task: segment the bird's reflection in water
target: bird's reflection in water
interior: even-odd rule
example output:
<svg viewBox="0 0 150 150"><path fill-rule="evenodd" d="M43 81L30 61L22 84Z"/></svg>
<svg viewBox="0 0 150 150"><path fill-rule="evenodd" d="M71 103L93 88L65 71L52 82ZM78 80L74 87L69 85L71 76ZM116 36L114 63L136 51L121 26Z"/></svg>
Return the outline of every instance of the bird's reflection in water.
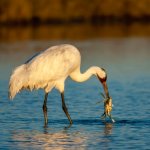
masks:
<svg viewBox="0 0 150 150"><path fill-rule="evenodd" d="M102 133L101 131L95 132L92 131L92 127L90 133L86 131L86 126L81 129L80 126L78 130L76 130L72 129L72 126L67 128L66 126L63 130L52 129L54 128L45 127L43 132L35 130L36 131L27 132L24 130L18 131L13 133L13 139L19 148L30 149L30 148L35 149L42 149L47 150L51 149L56 150L61 150L66 149L64 150L71 149L87 149L88 145L93 143L94 145L95 143L95 141L99 141L99 145L103 144L104 145L107 147L111 141L110 140L108 137L111 136L113 127L113 123L104 123L102 126ZM92 139L93 142L91 143L88 142ZM88 128L89 130L89 125Z"/></svg>
<svg viewBox="0 0 150 150"><path fill-rule="evenodd" d="M68 133L67 130L63 130L59 132L49 133L49 128L47 131L45 128L43 133L37 132L31 131L33 132L28 133L24 131L19 131L19 133L13 135L13 140L15 140L18 145L18 147L24 148L29 149L27 148L38 149L42 149L47 150L51 149L55 150L72 149L85 149L85 145L86 137L85 137L79 132L72 132Z"/></svg>
<svg viewBox="0 0 150 150"><path fill-rule="evenodd" d="M104 134L107 135L111 135L112 134L113 124L114 123L106 123L108 122L104 123L105 125L104 130Z"/></svg>

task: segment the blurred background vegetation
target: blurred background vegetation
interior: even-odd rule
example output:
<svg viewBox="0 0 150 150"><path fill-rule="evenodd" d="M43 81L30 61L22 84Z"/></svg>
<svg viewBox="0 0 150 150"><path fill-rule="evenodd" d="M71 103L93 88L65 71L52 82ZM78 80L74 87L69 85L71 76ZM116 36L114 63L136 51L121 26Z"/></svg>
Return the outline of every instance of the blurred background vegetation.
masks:
<svg viewBox="0 0 150 150"><path fill-rule="evenodd" d="M98 21L96 22L113 21L139 21L137 20L149 21L150 15L150 0L0 0L0 23L2 24L23 23L40 23L59 22L63 22L61 23L73 21L78 22L86 21L89 22L93 22Z"/></svg>
<svg viewBox="0 0 150 150"><path fill-rule="evenodd" d="M138 36L150 36L150 29L149 25L150 21L150 0L0 0L0 41L28 40L55 39L76 39L82 40L80 39L103 37L122 37L131 35Z"/></svg>

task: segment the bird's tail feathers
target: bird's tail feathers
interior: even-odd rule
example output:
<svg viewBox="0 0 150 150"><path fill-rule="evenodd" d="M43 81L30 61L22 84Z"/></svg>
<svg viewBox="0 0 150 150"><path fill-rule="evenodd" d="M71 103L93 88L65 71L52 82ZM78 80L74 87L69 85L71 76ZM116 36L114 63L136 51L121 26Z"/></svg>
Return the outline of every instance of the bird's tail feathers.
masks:
<svg viewBox="0 0 150 150"><path fill-rule="evenodd" d="M9 87L9 98L12 99L13 99L18 92L23 88L25 84L27 79L26 74L25 64L24 64L20 66L15 69L12 74L10 78Z"/></svg>

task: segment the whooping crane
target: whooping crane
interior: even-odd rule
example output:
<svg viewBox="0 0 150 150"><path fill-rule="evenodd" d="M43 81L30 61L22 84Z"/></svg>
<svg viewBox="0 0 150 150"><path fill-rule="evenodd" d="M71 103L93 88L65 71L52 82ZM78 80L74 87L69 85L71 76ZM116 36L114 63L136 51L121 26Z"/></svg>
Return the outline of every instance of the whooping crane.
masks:
<svg viewBox="0 0 150 150"><path fill-rule="evenodd" d="M51 88L55 88L59 90L61 94L62 104L62 108L68 118L68 119L71 125L72 121L67 109L65 102L64 95L64 91L65 81L68 76L70 76L74 81L78 82L82 82L87 80L93 75L97 76L100 82L102 83L106 97L109 98L109 94L106 82L107 76L107 75L104 69L96 66L90 67L86 72L82 73L80 72L81 56L79 50L75 47L71 45L67 44L62 44L64 45L53 46L42 52L35 55L23 64L17 67L13 72L10 78L9 87L9 99L13 99L18 92L24 89L28 89L30 90L42 88L44 89L45 93L44 101L43 106L43 111L45 124L46 126L48 122L47 111L47 101L48 93L53 89Z"/></svg>

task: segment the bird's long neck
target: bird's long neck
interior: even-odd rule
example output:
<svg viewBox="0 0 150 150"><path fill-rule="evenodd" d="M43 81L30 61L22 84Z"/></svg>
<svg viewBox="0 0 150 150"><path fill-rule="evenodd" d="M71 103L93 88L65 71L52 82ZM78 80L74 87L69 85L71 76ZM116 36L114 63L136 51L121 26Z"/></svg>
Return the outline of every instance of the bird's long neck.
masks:
<svg viewBox="0 0 150 150"><path fill-rule="evenodd" d="M93 75L101 74L102 77L103 75L103 70L102 72L101 68L97 67L93 66L95 67L90 67L88 70L83 73L80 72L80 68L77 69L70 74L70 76L74 81L79 82L83 82L87 80Z"/></svg>

